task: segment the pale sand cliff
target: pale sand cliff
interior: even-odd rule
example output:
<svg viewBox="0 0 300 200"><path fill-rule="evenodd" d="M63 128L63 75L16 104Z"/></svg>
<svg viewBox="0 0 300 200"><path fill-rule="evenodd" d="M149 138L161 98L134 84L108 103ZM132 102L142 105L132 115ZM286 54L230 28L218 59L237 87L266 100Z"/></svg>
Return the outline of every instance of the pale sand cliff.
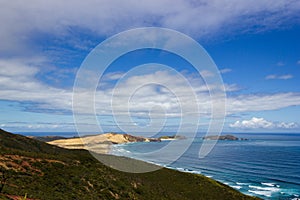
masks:
<svg viewBox="0 0 300 200"><path fill-rule="evenodd" d="M126 134L107 133L105 134L101 134L97 135L87 136L80 138L75 138L61 139L48 142L49 144L54 145L65 148L72 149L85 149L96 152L97 153L107 154L109 152L111 144L120 144L132 142L145 142L160 141L160 139L152 138L139 137Z"/></svg>

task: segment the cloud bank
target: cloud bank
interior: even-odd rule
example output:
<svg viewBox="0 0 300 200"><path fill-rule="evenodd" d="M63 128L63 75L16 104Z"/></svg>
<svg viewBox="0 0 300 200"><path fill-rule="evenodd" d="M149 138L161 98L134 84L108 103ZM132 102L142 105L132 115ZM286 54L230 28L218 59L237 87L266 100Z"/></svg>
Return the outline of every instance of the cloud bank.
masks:
<svg viewBox="0 0 300 200"><path fill-rule="evenodd" d="M293 23L299 22L300 2L296 0L279 0L275 1L269 0L254 1L240 0L225 0L221 1L215 0L206 1L182 0L159 0L145 1L141 2L136 0L125 1L119 0L114 1L106 0L89 0L85 1L75 0L71 2L58 0L46 1L33 0L28 3L21 1L1 1L0 6L0 38L1 42L0 51L4 54L23 52L28 44L32 43L37 34L53 35L60 38L72 35L76 29L85 30L93 34L104 37L127 29L144 26L158 26L170 28L183 32L197 38L205 38L222 33L222 35L235 34L249 32L258 32L288 26ZM73 46L80 45L78 41Z"/></svg>
<svg viewBox="0 0 300 200"><path fill-rule="evenodd" d="M237 121L229 125L232 128L251 129L271 129L275 128L284 129L291 129L299 127L297 126L299 125L294 122L289 123L283 122L272 122L262 118L253 117L253 118L249 120Z"/></svg>
<svg viewBox="0 0 300 200"><path fill-rule="evenodd" d="M26 104L33 110L43 110L48 111L62 110L68 112L72 112L72 89L60 88L53 87L38 80L36 76L40 71L40 68L27 62L15 60L0 60L0 99L4 100L22 102L30 102L33 104ZM142 114L147 115L150 108L154 106L159 105L172 116L177 116L179 103L186 104L192 114L195 110L193 105L189 106L189 97L188 90L175 75L164 71L159 71L148 74L133 76L124 81L120 87L119 93L115 96L119 103L116 111L120 113L127 112L128 100L122 92L126 93L134 88L138 85L142 85L146 82L158 82L165 81L171 88L159 88L154 85L147 85L140 88L133 96L131 100L133 110L132 114L138 116ZM226 108L228 114L233 114L254 111L259 111L274 110L291 106L300 106L300 94L295 92L285 92L287 93L263 94L255 94L228 96ZM96 107L100 114L111 115L111 101L114 84L109 82L114 81L122 76L122 72L116 73L108 73L103 78L103 82L106 87L96 92ZM192 76L185 74L197 96L198 103L201 114L209 115L211 108L211 101L207 86L203 82ZM177 97L170 93L169 89L179 91L182 96L183 101L179 102ZM236 86L229 85L225 85L226 91L235 91ZM86 105L83 104L81 109L83 113L87 111ZM82 93L82 99L90 98Z"/></svg>

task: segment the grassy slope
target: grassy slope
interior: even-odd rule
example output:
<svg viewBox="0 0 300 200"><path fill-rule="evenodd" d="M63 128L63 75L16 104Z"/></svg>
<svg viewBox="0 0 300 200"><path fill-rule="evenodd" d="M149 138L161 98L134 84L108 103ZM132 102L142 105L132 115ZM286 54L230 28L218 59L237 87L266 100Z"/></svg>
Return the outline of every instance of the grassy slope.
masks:
<svg viewBox="0 0 300 200"><path fill-rule="evenodd" d="M140 174L133 174L121 172L107 167L99 162L85 150L70 150L64 149L22 136L9 133L0 129L0 169L8 179L3 189L0 199L5 198L5 194L10 194L24 196L27 192L27 197L38 199L148 199L218 199L254 199L240 193L225 185L200 175L189 174L168 169L161 169L155 172Z"/></svg>

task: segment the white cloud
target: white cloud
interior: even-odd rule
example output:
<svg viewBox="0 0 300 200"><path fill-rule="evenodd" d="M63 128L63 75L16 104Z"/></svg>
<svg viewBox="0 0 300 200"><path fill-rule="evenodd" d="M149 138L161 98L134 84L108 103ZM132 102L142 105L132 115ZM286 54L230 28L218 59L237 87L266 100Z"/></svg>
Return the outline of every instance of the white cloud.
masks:
<svg viewBox="0 0 300 200"><path fill-rule="evenodd" d="M269 75L265 77L266 80L270 80L275 79L286 80L294 78L292 77L294 76L290 74L282 75L277 75L271 74L273 75Z"/></svg>
<svg viewBox="0 0 300 200"><path fill-rule="evenodd" d="M299 106L300 104L300 95L299 93L295 93L289 92L290 93L286 93L264 94L250 94L246 95L230 96L227 97L227 105L226 109L228 114L240 113L244 112L255 111L260 111L275 110L288 107L291 106Z"/></svg>
<svg viewBox="0 0 300 200"><path fill-rule="evenodd" d="M265 77L266 80L275 79L277 78L277 76L272 74L273 75L269 75Z"/></svg>
<svg viewBox="0 0 300 200"><path fill-rule="evenodd" d="M300 65L300 60L299 61L298 59L297 64Z"/></svg>
<svg viewBox="0 0 300 200"><path fill-rule="evenodd" d="M238 121L234 122L236 123L230 124L230 127L235 128L249 128L253 129L258 128L271 128L273 127L273 123L266 120L262 118L258 118L254 117L253 118L249 120Z"/></svg>
<svg viewBox="0 0 300 200"><path fill-rule="evenodd" d="M166 116L169 117L181 117L181 106L185 108L183 115L188 116L192 118L200 114L203 117L210 117L212 105L211 104L212 99L205 84L198 80L185 74L186 77L190 82L193 89L196 94L199 111L195 108L195 104L191 104L191 94L189 90L189 85L184 84L184 80L177 77L173 74L166 71L157 71L152 73L137 75L129 77L120 84L118 92L114 95L114 110L116 115L126 115L129 109L131 117L149 117L149 113L154 119L161 119ZM34 112L35 109L40 110L55 110L72 111L72 89L63 89L50 86L40 81L36 78L36 74L39 73L39 67L27 64L14 60L0 60L0 99L22 102L33 102L36 104L25 104ZM226 106L227 114L233 114L256 111L275 110L292 106L300 106L300 93L276 93L274 94L255 94L228 96L226 102ZM96 102L95 102L97 113L102 116L112 116L112 99L113 85L108 84L106 88L96 91ZM80 96L82 100L82 104L80 104L80 113L90 114L94 111L89 109L90 104L86 103L88 99L93 99L93 96L83 92ZM283 123L279 123L276 128L283 128L295 126L293 124ZM235 91L239 87L235 85L225 85L226 90ZM158 87L152 84L145 85L145 83L154 83L157 82L169 87ZM257 120L266 126L270 123L261 120ZM115 77L111 73L108 77ZM130 99L128 99L128 93L130 93ZM212 100L218 102L218 98ZM129 92L134 90L134 94ZM160 109L152 109L157 107Z"/></svg>
<svg viewBox="0 0 300 200"><path fill-rule="evenodd" d="M251 129L274 129L272 128L288 129L297 128L298 126L297 124L293 122L289 123L281 122L274 122L268 121L263 118L259 118L253 117L253 118L249 120L237 121L229 125L232 128Z"/></svg>
<svg viewBox="0 0 300 200"><path fill-rule="evenodd" d="M225 69L221 69L220 72L221 74L225 74L231 72L233 70L229 68L223 68Z"/></svg>
<svg viewBox="0 0 300 200"><path fill-rule="evenodd" d="M40 70L39 70L41 66L38 66L30 64L26 61L15 60L11 59L7 60L0 59L0 100L23 101L29 101L37 103L41 103L46 108L70 110L71 108L71 103L72 91L68 91L63 89L55 88L45 84L40 81L35 77ZM44 63L40 63L41 65Z"/></svg>
<svg viewBox="0 0 300 200"><path fill-rule="evenodd" d="M54 0L45 2L43 1L34 0L29 3L25 3L22 1L1 1L0 6L0 22L1 26L0 35L1 44L0 51L5 53L14 52L24 52L28 43L32 42L32 36L36 33L42 33L53 34L59 37L67 36L71 29L75 27L82 29L87 30L102 36L106 36L124 30L131 28L145 26L160 26L175 29L197 37L210 37L215 34L220 33L223 35L251 31L262 31L288 25L297 22L299 18L300 5L299 1L293 0L279 0L275 2L271 0L251 1L229 0L218 1L218 0L205 1L183 0L159 0L145 1L141 2L136 0L126 1L118 0L114 1L106 0L90 0L84 1L78 0L70 1ZM80 44L80 42L76 42L75 46Z"/></svg>
<svg viewBox="0 0 300 200"><path fill-rule="evenodd" d="M126 112L125 106L128 102L124 97L130 91L138 85L141 86L148 82L158 82L162 80L171 87L169 89L165 88L161 88L159 91L155 86L151 85L145 86L136 92L132 102L136 104L134 109L135 113L147 113L150 106L159 105L172 115L177 116L178 112L178 101L177 97L171 94L172 90L180 92L180 103L181 103L188 107L192 114L195 110L194 105L189 105L189 101L190 95L186 86L184 86L180 79L174 77L174 75L162 71L157 73L140 76L130 77L126 82L123 83L117 96L118 103L120 111ZM227 96L226 105L227 114L233 114L246 112L275 110L292 106L300 106L300 93L289 93L258 94ZM201 114L208 115L211 111L211 100L207 87L203 84L187 77L197 95L199 109ZM99 98L99 104L101 109L106 108L108 112L110 108L103 103L104 99L108 102L110 102L110 96L111 92L107 91L98 92ZM229 85L225 84L225 88L227 92L236 91L240 89L237 85Z"/></svg>
<svg viewBox="0 0 300 200"><path fill-rule="evenodd" d="M38 72L38 68L33 66L31 66L23 62L18 61L14 60L0 60L0 76L14 77L16 76L20 77L21 76L25 77L29 76L33 76Z"/></svg>
<svg viewBox="0 0 300 200"><path fill-rule="evenodd" d="M226 92L230 92L239 91L240 89L240 87L238 85L234 84L224 84L225 86L225 90Z"/></svg>
<svg viewBox="0 0 300 200"><path fill-rule="evenodd" d="M121 78L124 74L123 72L111 72L113 73L108 73L103 76L102 78L105 80L117 80Z"/></svg>
<svg viewBox="0 0 300 200"><path fill-rule="evenodd" d="M214 73L208 70L203 70L201 71L200 72L201 76L205 79L206 78L213 77L214 75Z"/></svg>
<svg viewBox="0 0 300 200"><path fill-rule="evenodd" d="M277 126L278 128L287 129L298 128L298 124L294 122L289 123L281 122L282 123L278 123Z"/></svg>

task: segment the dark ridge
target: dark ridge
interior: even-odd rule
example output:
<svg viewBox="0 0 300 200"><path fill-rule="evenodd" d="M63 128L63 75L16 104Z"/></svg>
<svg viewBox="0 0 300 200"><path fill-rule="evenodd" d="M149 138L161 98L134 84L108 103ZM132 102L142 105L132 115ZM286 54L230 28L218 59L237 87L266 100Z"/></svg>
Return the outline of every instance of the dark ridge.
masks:
<svg viewBox="0 0 300 200"><path fill-rule="evenodd" d="M44 142L48 142L61 139L67 139L66 137L58 136L27 136L30 138L38 140Z"/></svg>

